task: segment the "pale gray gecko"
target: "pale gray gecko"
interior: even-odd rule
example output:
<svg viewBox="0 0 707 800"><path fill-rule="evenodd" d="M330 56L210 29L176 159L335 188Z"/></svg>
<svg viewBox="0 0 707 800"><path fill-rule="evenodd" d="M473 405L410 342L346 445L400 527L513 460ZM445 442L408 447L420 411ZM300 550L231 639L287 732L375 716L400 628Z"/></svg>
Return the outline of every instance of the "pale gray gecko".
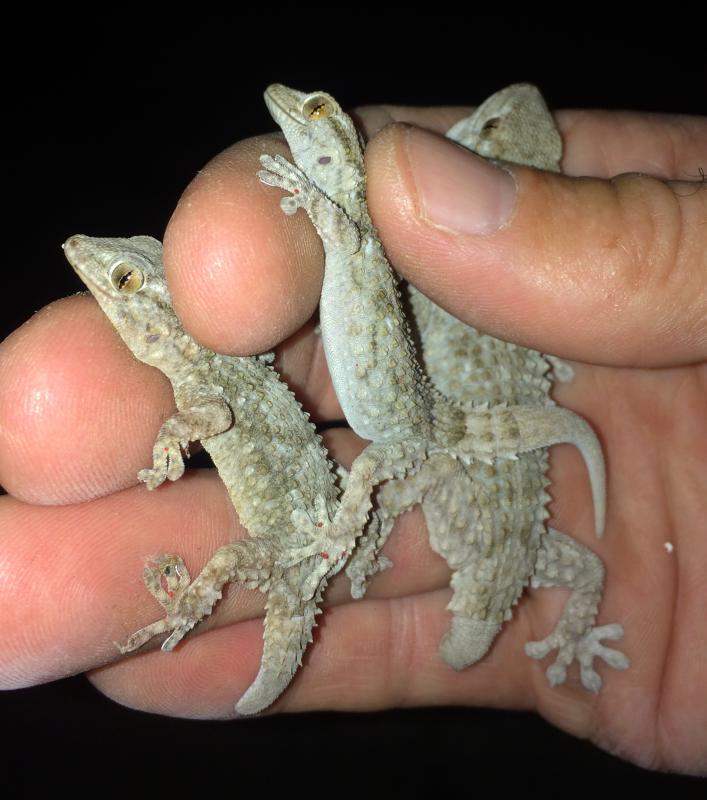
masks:
<svg viewBox="0 0 707 800"><path fill-rule="evenodd" d="M407 286L422 346L422 361L429 376L443 394L463 404L504 402L508 403L537 404L550 403L551 378L572 381L573 369L560 359L487 336L457 320L412 287ZM530 583L534 587L563 585L573 592L554 631L543 641L526 643L526 654L538 660L557 647L558 656L546 673L551 686L565 681L567 667L575 657L580 662L582 683L595 692L601 687L601 678L592 668L592 655L601 654L613 668L627 669L630 661L620 652L599 647L599 639L621 639L623 626L614 624L593 628L603 590L604 568L600 559L580 543L551 528L542 535ZM563 145L560 134L538 88L529 84L514 84L490 96L472 115L455 124L446 136L486 157L559 172ZM546 453L523 455L517 462L503 461L496 464L495 492L486 496L501 509L515 506L509 489L524 472L540 466L544 474L547 464ZM484 485L484 466L471 464L467 470L475 485ZM503 515L498 514L494 523L496 537L503 538L508 533ZM536 502L543 505L549 498L539 486ZM464 579L457 573L454 578L460 582ZM484 527L482 519L474 525ZM464 550L469 546L462 537ZM473 498L474 490L465 493Z"/></svg>
<svg viewBox="0 0 707 800"><path fill-rule="evenodd" d="M172 382L178 412L162 425L153 448L153 468L142 470L138 476L151 490L166 480L177 480L184 472L183 450L187 455L189 442L199 440L210 454L249 538L220 547L193 582L180 556L161 554L145 567L144 578L148 589L166 610L166 617L134 633L120 652L133 652L158 633L170 633L161 648L168 652L213 608L227 582L236 581L267 593L263 654L258 675L236 705L239 715L257 713L272 703L289 683L299 664L319 611L317 606L329 577L343 568L348 553L337 541L323 551L322 530L328 531L339 501L335 477L319 436L288 388L268 362L271 357L222 357L200 346L185 332L174 312L163 272L161 243L147 236L102 239L76 235L66 241L63 251L133 354L140 360L161 370Z"/></svg>
<svg viewBox="0 0 707 800"><path fill-rule="evenodd" d="M386 486L385 503L377 502L384 522L379 534L364 536L348 568L354 596L362 596L367 576L387 565L376 557L398 513L422 501L433 549L445 557L453 570L452 624L441 645L441 655L452 667L463 668L484 656L530 578L534 585L569 585L574 591L556 629L544 642L528 644L527 652L537 658L558 647L559 655L547 675L552 686L565 681L567 665L576 658L580 661L583 685L596 692L602 683L591 663L596 655L619 669L628 665L624 655L600 645L599 638L619 638L621 626L593 627L604 574L596 556L554 530L545 535L546 446L565 441L579 446L589 467L598 535L604 526L604 461L596 438L581 417L556 407L548 397L547 363L540 355L517 348L523 370L515 375L511 344L499 343L498 359L482 355L486 344L474 330L460 361L472 356L485 369L488 385L509 384L508 397L478 396L468 387L444 397L426 378L417 363L410 333L400 305L396 279L383 253L365 204L365 179L360 139L352 122L332 97L320 91L308 95L277 84L266 90L266 104L288 140L297 167L280 157L262 157L261 181L292 192L280 202L286 214L304 207L322 238L326 259L320 314L323 343L338 398L353 430L373 442L353 465L345 497L335 520L351 526L350 516L370 508L370 490L390 477L403 478ZM434 325L426 329L425 308L420 309L422 341L438 336L442 351L451 340ZM570 557L571 570L557 578L558 557ZM446 371L438 364L433 379Z"/></svg>

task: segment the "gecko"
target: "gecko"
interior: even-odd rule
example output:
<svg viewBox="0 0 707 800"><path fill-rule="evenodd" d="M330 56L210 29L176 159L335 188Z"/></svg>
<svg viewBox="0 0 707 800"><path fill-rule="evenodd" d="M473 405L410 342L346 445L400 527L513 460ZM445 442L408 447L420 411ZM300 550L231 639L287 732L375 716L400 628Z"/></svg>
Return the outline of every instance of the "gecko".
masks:
<svg viewBox="0 0 707 800"><path fill-rule="evenodd" d="M265 90L266 105L288 140L295 165L280 157L261 156L260 180L290 192L280 202L285 214L304 208L322 239L325 252L325 269L320 310L321 335L335 390L351 428L371 442L352 466L348 489L358 481L360 506L354 510L344 502L336 515L361 514L371 507L373 488L394 477L397 490L389 482L384 504L377 500L383 522L379 532L364 536L347 569L355 596L363 596L367 577L390 564L378 557L396 515L421 502L432 548L446 559L452 570L451 624L440 645L440 657L459 670L484 657L526 586L565 585L574 590L556 627L547 640L526 644L526 654L539 659L555 648L559 654L546 673L551 686L565 682L567 665L577 658L584 687L596 693L602 682L592 663L597 656L619 670L629 666L624 654L600 644L602 638L617 639L624 633L620 625L593 627L603 584L603 568L599 559L572 539L546 527L547 446L567 441L579 446L590 472L597 534L604 528L604 464L600 446L589 426L578 416L554 405L549 396L548 361L538 354L480 335L472 329L456 362L481 364L488 386L509 385L505 395L449 385L446 350L464 326L457 321L441 333L430 300L417 301L422 347L438 336L440 347L425 360L433 381L422 371L401 303L397 277L388 263L367 210L362 141L353 123L330 94L318 92L307 94L276 84ZM499 120L488 111L502 105L498 98L453 134L470 139L475 124L488 133ZM558 563L569 559L570 567L558 576ZM497 353L489 359L489 342L499 342ZM569 374L560 360L553 363L559 374ZM348 499L357 502L353 489Z"/></svg>
<svg viewBox="0 0 707 800"><path fill-rule="evenodd" d="M139 471L138 478L150 489L181 477L190 441L200 440L212 459L249 538L220 547L193 581L181 556L161 553L144 566L144 584L166 611L166 617L135 632L119 650L125 654L136 650L157 634L168 633L161 650L170 651L216 604L226 583L234 581L267 594L263 654L257 676L235 706L237 715L255 714L271 704L289 684L311 639L320 600L329 578L343 567L354 538L325 543L320 532L333 519L338 503L337 479L320 438L296 399L272 366L272 355L245 357L218 355L199 345L185 332L174 311L164 274L161 243L147 235L128 238L95 238L75 234L64 243L64 253L136 358L162 371L171 381L178 412L163 423L153 446L153 467Z"/></svg>
<svg viewBox="0 0 707 800"><path fill-rule="evenodd" d="M408 284L407 288L421 343L422 360L427 374L444 394L466 405L474 402L549 403L553 379L568 382L574 378L572 367L557 357L515 345L482 333L458 320ZM618 640L624 635L623 627L617 623L593 628L603 591L604 567L600 559L589 549L552 527L540 540L540 548L530 583L533 588L562 585L572 589L572 596L554 630L545 640L525 644L526 655L541 660L555 647L559 650L558 658L547 670L547 681L553 686L565 680L567 667L575 655L580 662L584 686L597 692L601 685L601 678L591 667L590 658L600 639ZM459 121L445 135L484 157L559 172L563 141L540 91L532 84L513 84L493 94L468 117ZM503 487L502 475L511 480L524 464L505 461L497 465L496 487ZM613 668L628 669L630 661L620 652L603 649ZM513 502L505 490L497 491L495 502L500 506ZM550 499L539 487L536 502L543 503ZM541 466L546 469L548 460L543 455ZM561 576L557 564L563 564Z"/></svg>

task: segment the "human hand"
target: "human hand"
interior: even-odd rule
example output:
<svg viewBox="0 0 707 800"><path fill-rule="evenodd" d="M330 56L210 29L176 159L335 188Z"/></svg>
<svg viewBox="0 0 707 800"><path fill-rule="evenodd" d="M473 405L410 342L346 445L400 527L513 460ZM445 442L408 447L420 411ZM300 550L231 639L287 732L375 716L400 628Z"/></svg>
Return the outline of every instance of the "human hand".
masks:
<svg viewBox="0 0 707 800"><path fill-rule="evenodd" d="M700 649L699 570L696 500L681 504L679 480L671 502L687 518L670 534L660 528L658 511L639 508L659 476L657 455L635 476L630 466L647 452L671 458L671 446L687 454L674 467L691 474L685 459L699 457L699 409L654 432L642 428L661 407L676 401L672 391L650 385L660 374L581 367L575 385L561 388L560 400L589 418L605 439L610 465L609 527L601 549L591 542L591 512L583 466L563 447L553 454L554 523L596 548L607 564L607 593L599 620L622 620L627 632L621 648L633 659L630 672L610 674L598 699L577 686L548 689L541 666L524 657L523 642L549 631L558 613L552 592L536 592L523 600L484 661L458 674L439 661L435 648L446 626L447 569L428 551L419 511L402 520L387 549L396 567L374 579L366 601L346 602L346 579L339 579L326 596L332 604L306 666L275 708L368 708L455 702L538 708L552 721L636 760L687 769L698 759L704 711L692 700L668 698L667 688L699 690L701 676L678 673L686 659L679 646ZM87 298L72 298L46 310L4 345L0 357L7 380L0 401L2 429L0 480L16 497L2 498L4 563L15 580L0 589L10 648L2 653L4 685L24 685L104 663L117 655L111 643L161 614L141 584L143 557L157 550L181 551L190 565L200 566L217 546L236 536L234 515L216 476L198 475L149 495L134 483L137 470L146 465L156 430L171 408L170 392L158 373L134 362L116 341L108 323ZM165 255L177 308L186 325L207 347L240 353L261 351L296 330L279 358L288 381L321 421L340 417L316 338L309 327L299 330L316 305L322 266L320 245L303 214L288 220L279 213L278 194L257 184L258 153L286 150L265 139L242 143L216 159L189 188L167 232ZM93 680L106 693L130 705L175 715L226 716L256 670L260 646L259 597L232 591L197 644L188 641L172 655L150 652L93 673ZM371 204L396 266L412 270L381 206L380 177L386 178L385 137L371 151ZM347 431L332 431L327 440L335 456L348 463L362 443ZM657 707L680 729L672 742L652 740L645 731L658 732ZM569 169L573 141L588 148L591 133L576 123L566 136ZM434 111L420 121L444 131L459 114ZM624 712L644 703L647 713L627 732ZM693 408L697 368L686 369L694 377L678 379ZM590 355L529 340L525 342L572 358ZM62 472L67 449L82 451L82 463ZM676 668L667 684L662 670L670 645ZM38 504L74 503L91 498L93 502L70 508L42 507ZM64 345L60 354L50 344L60 329ZM662 547L667 538L677 547L670 558ZM385 111L366 112L374 127ZM96 415L86 421L83 408L96 404ZM429 264L445 266L438 251ZM525 309L521 294L513 309ZM43 367L29 375L28 363ZM562 296L560 280L551 295ZM434 245L429 229L421 238ZM502 307L488 313L501 319Z"/></svg>

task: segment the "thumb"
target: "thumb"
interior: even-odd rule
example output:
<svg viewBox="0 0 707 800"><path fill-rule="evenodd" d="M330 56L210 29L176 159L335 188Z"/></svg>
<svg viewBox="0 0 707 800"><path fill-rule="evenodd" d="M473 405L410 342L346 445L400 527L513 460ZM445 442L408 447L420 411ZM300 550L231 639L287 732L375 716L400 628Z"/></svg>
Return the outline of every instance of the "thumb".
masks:
<svg viewBox="0 0 707 800"><path fill-rule="evenodd" d="M370 143L366 153L369 206L393 266L427 295L462 320L493 335L575 360L617 365L666 366L701 360L707 353L707 192L700 183L662 181L642 174L624 174L610 180L568 177L514 165L496 165L435 134L408 126L391 125Z"/></svg>

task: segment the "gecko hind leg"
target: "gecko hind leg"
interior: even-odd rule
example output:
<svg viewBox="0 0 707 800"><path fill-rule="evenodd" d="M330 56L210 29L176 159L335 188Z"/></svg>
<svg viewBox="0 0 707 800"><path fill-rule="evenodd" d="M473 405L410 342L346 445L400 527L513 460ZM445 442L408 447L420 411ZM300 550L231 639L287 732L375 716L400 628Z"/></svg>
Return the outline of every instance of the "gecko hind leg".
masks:
<svg viewBox="0 0 707 800"><path fill-rule="evenodd" d="M166 617L140 629L130 636L125 645L117 645L122 654L135 651L155 636L167 632L171 632L160 648L165 651L171 651L184 636L200 621L211 612L222 595L223 586L228 582L236 580L249 588L263 588L268 585L276 558L277 544L263 537L257 539L241 540L218 549L193 582L182 558L174 554L159 555L145 566L143 576L146 587L167 613Z"/></svg>
<svg viewBox="0 0 707 800"><path fill-rule="evenodd" d="M586 689L595 693L601 689L602 679L593 667L593 658L598 657L615 669L624 670L629 666L629 659L621 652L604 646L600 643L601 639L619 640L623 635L623 626L616 624L594 627L603 588L604 569L601 561L595 554L575 540L553 529L549 529L542 541L531 583L531 587L566 587L572 590L559 621L550 635L543 640L525 643L526 655L540 660L557 648L558 654L554 662L546 671L548 682L553 687L566 681L567 668L574 659L580 663L581 681Z"/></svg>
<svg viewBox="0 0 707 800"><path fill-rule="evenodd" d="M441 459L456 465L455 461L445 456L433 456L422 464L418 472L408 475L405 479L389 480L379 487L376 495L377 507L373 513L378 520L378 526L369 524L359 541L357 547L346 568L346 573L351 581L351 595L357 600L365 595L368 579L375 574L391 567L393 563L380 552L390 536L396 518L416 505L424 502L425 496L440 479L438 464Z"/></svg>
<svg viewBox="0 0 707 800"><path fill-rule="evenodd" d="M394 563L380 552L389 537L394 524L394 517L383 515L377 508L373 513L372 519L359 539L354 552L348 562L345 572L351 583L351 596L355 599L361 599L365 595L369 579L374 575L392 567Z"/></svg>
<svg viewBox="0 0 707 800"><path fill-rule="evenodd" d="M412 438L405 441L369 444L353 462L340 503L332 524L332 537L349 539L352 535L356 538L361 535L368 519L373 503L373 491L381 484L392 479L398 479L413 475L421 469L427 458L427 444L425 440Z"/></svg>

